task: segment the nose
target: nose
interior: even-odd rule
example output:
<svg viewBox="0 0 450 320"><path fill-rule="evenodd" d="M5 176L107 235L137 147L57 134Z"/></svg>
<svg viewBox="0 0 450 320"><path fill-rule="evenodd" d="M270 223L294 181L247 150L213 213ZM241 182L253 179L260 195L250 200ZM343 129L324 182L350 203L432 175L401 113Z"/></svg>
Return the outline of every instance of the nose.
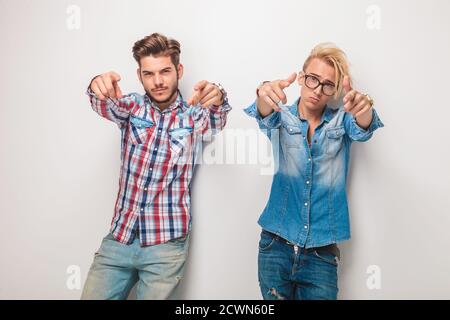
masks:
<svg viewBox="0 0 450 320"><path fill-rule="evenodd" d="M315 90L314 88L314 93L319 97L321 96L322 92L322 85L320 84Z"/></svg>
<svg viewBox="0 0 450 320"><path fill-rule="evenodd" d="M154 82L156 87L157 85L157 87L162 85L163 84L163 80L161 76L158 74L157 73L154 77Z"/></svg>

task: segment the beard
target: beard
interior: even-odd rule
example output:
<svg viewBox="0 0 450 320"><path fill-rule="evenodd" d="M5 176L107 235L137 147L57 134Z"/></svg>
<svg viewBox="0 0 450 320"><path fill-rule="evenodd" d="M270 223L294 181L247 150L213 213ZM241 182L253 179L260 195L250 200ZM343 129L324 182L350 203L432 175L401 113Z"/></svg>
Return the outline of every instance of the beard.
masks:
<svg viewBox="0 0 450 320"><path fill-rule="evenodd" d="M175 85L170 88L170 95L165 99L161 100L152 95L151 91L146 89L145 90L147 94L151 99L153 101L158 104L164 104L170 101L177 95L178 91L178 80Z"/></svg>

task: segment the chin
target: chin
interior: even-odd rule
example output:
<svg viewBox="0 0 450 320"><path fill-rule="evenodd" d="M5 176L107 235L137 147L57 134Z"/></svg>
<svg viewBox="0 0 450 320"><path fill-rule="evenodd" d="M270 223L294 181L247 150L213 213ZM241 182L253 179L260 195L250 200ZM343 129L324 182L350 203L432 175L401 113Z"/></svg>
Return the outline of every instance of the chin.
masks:
<svg viewBox="0 0 450 320"><path fill-rule="evenodd" d="M159 103L163 103L167 101L170 97L169 95L163 95L165 96L154 97L154 100Z"/></svg>
<svg viewBox="0 0 450 320"><path fill-rule="evenodd" d="M308 109L313 110L319 110L323 108L324 107L319 104L314 104L308 101L307 103L306 101L306 105Z"/></svg>
<svg viewBox="0 0 450 320"><path fill-rule="evenodd" d="M162 95L164 96L159 96L157 97L152 94L149 94L152 100L157 103L163 103L167 101L170 97L170 94Z"/></svg>

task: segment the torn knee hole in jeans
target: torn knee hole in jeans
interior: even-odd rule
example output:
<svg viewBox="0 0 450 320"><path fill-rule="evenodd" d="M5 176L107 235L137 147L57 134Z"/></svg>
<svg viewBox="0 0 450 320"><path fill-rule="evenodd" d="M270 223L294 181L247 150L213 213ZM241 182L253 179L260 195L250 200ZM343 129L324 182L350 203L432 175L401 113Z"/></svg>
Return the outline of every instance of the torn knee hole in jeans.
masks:
<svg viewBox="0 0 450 320"><path fill-rule="evenodd" d="M285 300L285 297L284 297L278 293L278 292L275 288L271 288L268 293L272 295L278 299L279 300Z"/></svg>

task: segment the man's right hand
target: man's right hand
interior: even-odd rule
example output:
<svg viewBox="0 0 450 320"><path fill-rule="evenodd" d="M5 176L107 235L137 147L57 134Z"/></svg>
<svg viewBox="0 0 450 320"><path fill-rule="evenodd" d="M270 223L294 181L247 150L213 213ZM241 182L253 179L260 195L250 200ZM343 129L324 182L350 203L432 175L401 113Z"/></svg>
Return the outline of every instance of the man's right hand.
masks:
<svg viewBox="0 0 450 320"><path fill-rule="evenodd" d="M261 85L258 89L258 93L257 104L258 110L262 117L265 117L273 112L273 110L280 112L281 110L278 104L281 100L283 104L287 104L287 98L283 90L288 87L296 80L297 74L293 73L286 79L267 82Z"/></svg>
<svg viewBox="0 0 450 320"><path fill-rule="evenodd" d="M94 78L90 84L90 88L94 93L97 98L101 100L107 100L108 98L117 99L122 98L122 93L118 85L118 83L121 79L120 75L112 71L100 75Z"/></svg>

